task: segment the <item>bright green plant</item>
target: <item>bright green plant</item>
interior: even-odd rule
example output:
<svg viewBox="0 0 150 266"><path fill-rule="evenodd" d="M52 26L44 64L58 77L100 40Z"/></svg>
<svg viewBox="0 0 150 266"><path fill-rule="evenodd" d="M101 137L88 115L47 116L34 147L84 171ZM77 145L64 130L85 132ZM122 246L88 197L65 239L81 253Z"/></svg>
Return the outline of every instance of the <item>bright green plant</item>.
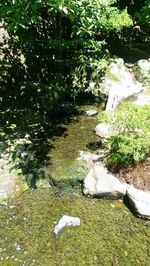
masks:
<svg viewBox="0 0 150 266"><path fill-rule="evenodd" d="M123 27L130 26L132 22L127 13L127 10L125 9L121 11L115 6L116 0L72 0L68 1L64 0L46 0L44 1L40 0L32 1L22 0L24 1L16 0L9 0L7 1L3 1L1 17L9 23L8 28L9 26L10 30L16 32L19 27L28 28L32 25L37 22L43 23L45 19L43 16L44 13L50 17L49 25L55 24L53 26L57 31L57 37L62 37L62 31L63 25L60 24L65 16L72 23L73 29L72 33L81 37L89 35L94 36L103 29L108 30L115 30L120 31ZM56 25L62 28L60 29L56 29Z"/></svg>
<svg viewBox="0 0 150 266"><path fill-rule="evenodd" d="M116 111L103 112L99 116L100 121L110 124L112 128L118 132L117 136L113 136L108 139L105 145L109 150L109 154L107 158L107 163L109 167L116 169L122 166L129 165L129 164L141 162L146 156L149 152L150 146L150 105L138 106L132 103L125 103L120 106L118 110Z"/></svg>

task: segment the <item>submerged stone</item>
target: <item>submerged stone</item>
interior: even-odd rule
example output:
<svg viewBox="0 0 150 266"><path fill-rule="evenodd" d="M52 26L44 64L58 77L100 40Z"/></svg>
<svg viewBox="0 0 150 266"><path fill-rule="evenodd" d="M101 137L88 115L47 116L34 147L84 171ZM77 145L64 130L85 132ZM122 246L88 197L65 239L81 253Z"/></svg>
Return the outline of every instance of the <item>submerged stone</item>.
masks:
<svg viewBox="0 0 150 266"><path fill-rule="evenodd" d="M87 111L85 111L85 114L88 116L94 116L98 114L97 110L93 109Z"/></svg>
<svg viewBox="0 0 150 266"><path fill-rule="evenodd" d="M71 226L75 227L76 226L80 226L80 218L76 217L69 216L67 215L63 215L61 219L59 221L57 225L55 226L54 231L54 235L57 239L58 237L59 232L63 230L65 227L69 227Z"/></svg>
<svg viewBox="0 0 150 266"><path fill-rule="evenodd" d="M103 155L99 154L92 153L88 151L84 151L80 150L79 152L79 156L81 156L76 159L81 161L81 165L83 165L83 167L89 170L92 166L93 168L94 163L100 160L102 156Z"/></svg>

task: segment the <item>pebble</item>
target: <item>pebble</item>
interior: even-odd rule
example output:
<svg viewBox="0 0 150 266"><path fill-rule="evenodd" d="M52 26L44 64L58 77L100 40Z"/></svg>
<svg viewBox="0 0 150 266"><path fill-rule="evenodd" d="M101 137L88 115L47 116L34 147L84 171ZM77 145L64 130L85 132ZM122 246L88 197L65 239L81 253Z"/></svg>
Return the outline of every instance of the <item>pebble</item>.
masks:
<svg viewBox="0 0 150 266"><path fill-rule="evenodd" d="M19 243L16 248L16 251L20 251L21 249L21 247Z"/></svg>
<svg viewBox="0 0 150 266"><path fill-rule="evenodd" d="M98 114L97 110L89 110L85 112L87 116L93 116Z"/></svg>

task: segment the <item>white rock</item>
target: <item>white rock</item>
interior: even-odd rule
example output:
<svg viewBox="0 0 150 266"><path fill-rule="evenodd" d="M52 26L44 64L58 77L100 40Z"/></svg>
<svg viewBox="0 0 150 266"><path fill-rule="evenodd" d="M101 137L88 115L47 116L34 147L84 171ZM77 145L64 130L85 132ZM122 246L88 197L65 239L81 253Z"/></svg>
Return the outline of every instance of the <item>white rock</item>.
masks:
<svg viewBox="0 0 150 266"><path fill-rule="evenodd" d="M124 99L128 98L130 96L138 93L144 90L144 88L141 83L136 80L133 71L128 69L125 65L123 59L119 58L120 59L115 60L115 62L111 63L107 71L103 82L101 85L101 90L103 90L108 93L108 98L105 111L108 111L116 108L120 102Z"/></svg>
<svg viewBox="0 0 150 266"><path fill-rule="evenodd" d="M150 104L150 93L146 92L148 93L143 93L139 94L137 98L134 103L141 106L145 105Z"/></svg>
<svg viewBox="0 0 150 266"><path fill-rule="evenodd" d="M91 110L89 110L85 112L87 116L93 116L98 114L97 110L93 109Z"/></svg>
<svg viewBox="0 0 150 266"><path fill-rule="evenodd" d="M65 227L74 226L72 227L79 226L80 226L80 218L78 217L74 217L66 215L63 215L61 219L59 221L57 225L55 226L54 230L54 234L56 238L57 238L60 231L62 231Z"/></svg>
<svg viewBox="0 0 150 266"><path fill-rule="evenodd" d="M89 172L84 181L84 187L83 191L85 195L91 195L89 196L108 198L113 199L117 199L122 197L126 194L126 190L128 185L125 183L120 182L117 178L107 171L107 169L101 164L95 164L95 165Z"/></svg>
<svg viewBox="0 0 150 266"><path fill-rule="evenodd" d="M150 219L150 191L144 191L137 189L132 186L129 186L127 190L127 195L129 202L129 203L133 209L133 212L138 216L142 218Z"/></svg>
<svg viewBox="0 0 150 266"><path fill-rule="evenodd" d="M80 164L81 165L85 168L83 169L87 169L88 171L94 166L96 162L103 161L105 160L107 152L105 149L100 149L98 154L93 153L86 151L79 151L79 157L76 159L79 160Z"/></svg>
<svg viewBox="0 0 150 266"><path fill-rule="evenodd" d="M19 144L23 145L28 144L32 144L32 142L28 139L18 139L16 142L17 145L21 145Z"/></svg>
<svg viewBox="0 0 150 266"><path fill-rule="evenodd" d="M143 70L143 72L148 71L150 71L150 57L148 60L144 59L139 60L137 63L137 65L141 68L139 69Z"/></svg>
<svg viewBox="0 0 150 266"><path fill-rule="evenodd" d="M125 66L128 68L132 69L134 66L134 64L132 63L125 63Z"/></svg>
<svg viewBox="0 0 150 266"><path fill-rule="evenodd" d="M89 89L92 90L95 88L96 84L97 83L92 81L90 82L89 83Z"/></svg>
<svg viewBox="0 0 150 266"><path fill-rule="evenodd" d="M109 138L109 137L117 134L111 127L111 126L105 123L101 123L99 124L95 127L95 131L96 135L97 135L102 138Z"/></svg>
<svg viewBox="0 0 150 266"><path fill-rule="evenodd" d="M134 68L135 75L138 80L144 83L145 83L149 84L150 80L150 60L148 59L149 60L143 59L140 60L135 64L133 70Z"/></svg>

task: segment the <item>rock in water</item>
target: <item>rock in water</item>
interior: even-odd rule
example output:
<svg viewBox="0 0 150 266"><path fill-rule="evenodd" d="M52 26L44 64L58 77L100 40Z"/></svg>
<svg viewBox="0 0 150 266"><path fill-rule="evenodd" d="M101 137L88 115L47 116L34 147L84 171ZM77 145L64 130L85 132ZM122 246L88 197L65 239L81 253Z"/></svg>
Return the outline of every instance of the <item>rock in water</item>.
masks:
<svg viewBox="0 0 150 266"><path fill-rule="evenodd" d="M136 216L142 217L140 218L150 219L150 192L144 191L137 189L133 186L129 186L129 188L127 190L127 195L129 203L131 207L132 208L134 213L138 215Z"/></svg>
<svg viewBox="0 0 150 266"><path fill-rule="evenodd" d="M79 153L79 157L77 159L84 168L89 170L90 169L92 168L95 163L96 162L100 160L104 154L105 153L101 154L103 153L99 154L95 154L87 151L84 151L80 150Z"/></svg>
<svg viewBox="0 0 150 266"><path fill-rule="evenodd" d="M104 166L99 164L95 164L95 165L90 171L86 177L84 181L84 187L83 191L85 195L89 195L91 196L104 198L111 199L116 199L121 198L126 194L127 186L129 186L125 183L120 182L117 178L107 171L107 170Z"/></svg>
<svg viewBox="0 0 150 266"><path fill-rule="evenodd" d="M89 110L84 113L88 116L94 116L98 114L97 110L93 109L91 110Z"/></svg>
<svg viewBox="0 0 150 266"><path fill-rule="evenodd" d="M57 239L58 237L59 232L63 230L65 227L74 226L72 227L79 226L80 226L80 219L79 217L75 217L64 215L62 217L57 224L54 229L54 235Z"/></svg>

